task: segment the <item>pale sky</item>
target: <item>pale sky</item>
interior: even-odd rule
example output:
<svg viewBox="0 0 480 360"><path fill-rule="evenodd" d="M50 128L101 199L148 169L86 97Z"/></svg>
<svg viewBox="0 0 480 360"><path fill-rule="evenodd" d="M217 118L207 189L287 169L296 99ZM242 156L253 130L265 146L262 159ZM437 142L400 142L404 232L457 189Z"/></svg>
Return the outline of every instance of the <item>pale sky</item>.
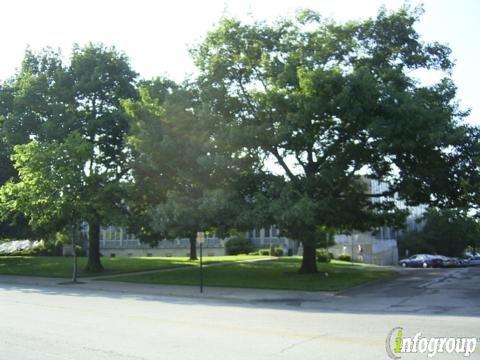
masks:
<svg viewBox="0 0 480 360"><path fill-rule="evenodd" d="M245 19L273 20L280 16L291 16L298 8L308 8L318 11L323 15L341 21L358 20L375 15L379 6L384 5L389 9L396 9L405 2L394 0L278 0L274 1L258 0L205 0L201 1L173 0L168 1L154 0L87 0L77 1L55 0L2 0L0 4L0 46L1 51L0 70L0 80L4 80L14 74L20 63L27 46L36 51L44 47L60 48L64 55L68 56L74 43L84 44L90 41L114 45L129 56L132 66L144 79L163 74L179 81L195 71L188 49L201 40L208 30L212 28L222 15L233 16ZM417 28L424 40L442 42L450 46L457 64L453 73L453 78L458 87L458 96L463 107L473 109L468 121L480 125L480 93L477 89L477 66L480 56L480 0L424 0L425 13ZM421 1L413 0L409 4L416 5Z"/></svg>

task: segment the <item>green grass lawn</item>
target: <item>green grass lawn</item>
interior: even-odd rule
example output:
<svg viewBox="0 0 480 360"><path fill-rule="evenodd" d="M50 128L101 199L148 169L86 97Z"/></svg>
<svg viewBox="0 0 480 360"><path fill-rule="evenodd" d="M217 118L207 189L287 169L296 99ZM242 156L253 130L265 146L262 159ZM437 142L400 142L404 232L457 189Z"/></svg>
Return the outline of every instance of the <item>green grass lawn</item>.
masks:
<svg viewBox="0 0 480 360"><path fill-rule="evenodd" d="M328 264L318 263L319 274L297 274L302 259L298 257L286 257L281 259L256 262L229 264L204 268L204 282L205 286L275 289L318 291L338 291L375 280L387 279L392 277L397 273L377 266L334 261ZM191 269L181 269L160 273L144 275L123 276L109 280L139 283L194 285L199 284L199 268Z"/></svg>
<svg viewBox="0 0 480 360"><path fill-rule="evenodd" d="M87 261L86 257L79 257L78 262L79 276L87 276L104 275L142 271L180 267L196 266L199 261L191 261L186 257L103 257L101 261L105 269L103 273L95 274L87 273L84 271ZM20 275L69 278L72 273L72 258L66 257L44 257L0 256L0 274L13 275ZM204 257L203 260L205 264L220 262L231 262L259 258L258 256L238 255L240 256L220 256Z"/></svg>

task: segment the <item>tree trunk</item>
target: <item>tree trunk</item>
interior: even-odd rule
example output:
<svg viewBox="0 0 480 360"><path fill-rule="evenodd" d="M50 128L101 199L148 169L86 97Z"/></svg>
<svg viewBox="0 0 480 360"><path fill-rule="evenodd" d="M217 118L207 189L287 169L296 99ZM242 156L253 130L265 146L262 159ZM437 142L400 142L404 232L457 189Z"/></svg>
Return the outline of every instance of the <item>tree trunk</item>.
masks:
<svg viewBox="0 0 480 360"><path fill-rule="evenodd" d="M299 273L306 274L310 274L317 273L316 255L316 251L315 246L311 245L312 244L308 241L304 241L303 243L302 241L303 249L302 264Z"/></svg>
<svg viewBox="0 0 480 360"><path fill-rule="evenodd" d="M190 260L197 260L197 252L196 245L197 247L196 237L196 233L195 235L191 235L189 239L190 243Z"/></svg>
<svg viewBox="0 0 480 360"><path fill-rule="evenodd" d="M88 262L86 268L86 272L100 272L104 270L104 269L100 261L100 243L99 239L100 235L100 226L98 222L89 222L89 241Z"/></svg>

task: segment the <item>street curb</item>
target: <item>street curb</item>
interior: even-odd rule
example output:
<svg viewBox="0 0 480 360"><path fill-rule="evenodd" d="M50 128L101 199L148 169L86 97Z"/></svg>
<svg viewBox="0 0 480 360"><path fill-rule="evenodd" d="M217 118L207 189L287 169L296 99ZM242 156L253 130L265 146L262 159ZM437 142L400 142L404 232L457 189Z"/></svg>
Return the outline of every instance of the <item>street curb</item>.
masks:
<svg viewBox="0 0 480 360"><path fill-rule="evenodd" d="M336 294L335 292L300 292L289 290L256 289L244 288L212 287L205 287L202 294L197 287L186 285L137 284L118 282L113 282L100 280L90 281L82 281L83 279L78 279L83 283L77 284L69 283L69 279L61 278L12 277L6 276L0 276L0 285L5 284L12 285L18 287L26 287L30 286L42 288L64 288L109 293L123 294L126 296L132 296L139 295L157 297L171 297L193 299L231 301L245 303L269 303L295 301L320 301L333 298ZM223 291L232 293L216 294L209 294L209 291ZM175 287L178 289L171 289Z"/></svg>

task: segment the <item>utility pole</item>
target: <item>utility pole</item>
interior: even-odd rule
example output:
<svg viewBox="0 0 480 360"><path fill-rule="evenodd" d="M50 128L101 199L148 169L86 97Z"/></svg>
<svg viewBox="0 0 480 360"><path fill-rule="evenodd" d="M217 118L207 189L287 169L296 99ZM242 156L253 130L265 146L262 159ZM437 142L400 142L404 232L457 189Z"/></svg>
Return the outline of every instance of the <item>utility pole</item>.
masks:
<svg viewBox="0 0 480 360"><path fill-rule="evenodd" d="M199 245L200 254L199 269L200 291L200 293L203 293L203 245L205 238L204 232L197 232L197 236L196 240Z"/></svg>

